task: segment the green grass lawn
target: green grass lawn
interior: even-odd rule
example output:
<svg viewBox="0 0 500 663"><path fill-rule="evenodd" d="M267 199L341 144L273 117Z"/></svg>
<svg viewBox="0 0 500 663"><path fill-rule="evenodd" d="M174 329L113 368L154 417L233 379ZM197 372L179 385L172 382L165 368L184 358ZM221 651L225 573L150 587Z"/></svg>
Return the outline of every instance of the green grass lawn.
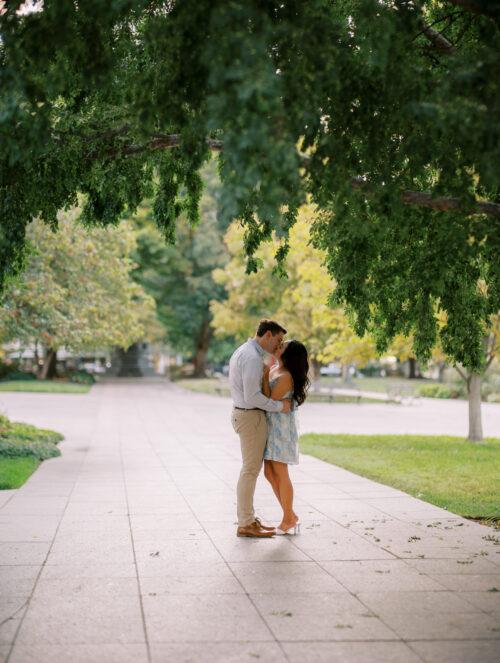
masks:
<svg viewBox="0 0 500 663"><path fill-rule="evenodd" d="M38 428L29 424L12 422L4 415L0 415L0 489L14 489L20 487L37 468L42 460L62 455L57 446L58 442L64 439L63 435L53 430Z"/></svg>
<svg viewBox="0 0 500 663"><path fill-rule="evenodd" d="M190 378L188 379L180 379L174 383L181 387L196 392L228 397L230 396L230 390L227 380L220 380L217 378ZM361 398L336 395L334 401L336 403L351 403L355 402L364 403L383 403L384 401L375 400L367 398ZM330 402L327 395L311 394L307 397L309 402Z"/></svg>
<svg viewBox="0 0 500 663"><path fill-rule="evenodd" d="M457 514L468 517L491 519L500 519L500 438L488 438L484 444L473 444L461 438L440 436L380 435L330 435L308 434L302 436L300 442L301 451L371 479L398 489Z"/></svg>
<svg viewBox="0 0 500 663"><path fill-rule="evenodd" d="M217 378L191 378L178 380L174 383L183 388L196 392L216 395L229 396L230 392L229 386L226 380L222 381Z"/></svg>
<svg viewBox="0 0 500 663"><path fill-rule="evenodd" d="M422 385L432 384L436 381L427 379L407 379L403 378L379 377L354 378L349 383L345 383L340 377L334 377L320 376L319 383L321 387L335 387L344 389L350 387L365 391L372 391L381 393L402 390L411 394L415 394Z"/></svg>
<svg viewBox="0 0 500 663"><path fill-rule="evenodd" d="M0 456L0 490L20 488L34 471L35 471L42 461L37 458L31 456L6 458Z"/></svg>
<svg viewBox="0 0 500 663"><path fill-rule="evenodd" d="M85 385L62 381L40 380L13 380L0 382L0 391L33 392L68 393L87 393L90 389L91 385Z"/></svg>

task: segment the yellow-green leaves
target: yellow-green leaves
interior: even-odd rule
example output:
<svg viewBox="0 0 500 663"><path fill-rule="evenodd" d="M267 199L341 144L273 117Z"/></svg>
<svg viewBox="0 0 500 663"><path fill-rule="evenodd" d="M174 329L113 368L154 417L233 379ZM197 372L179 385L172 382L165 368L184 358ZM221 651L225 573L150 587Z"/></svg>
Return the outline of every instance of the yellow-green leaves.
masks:
<svg viewBox="0 0 500 663"><path fill-rule="evenodd" d="M115 345L126 348L137 340L153 340L158 334L154 302L129 275L133 265L130 255L136 243L131 228L126 225L116 228L86 230L76 219L76 212L61 215L58 232L54 232L40 220L35 221L28 227L28 237L32 248L24 273L8 286L0 316L0 324L4 340L15 338L27 343L39 341L47 347L55 349L62 346L74 351L88 350Z"/></svg>

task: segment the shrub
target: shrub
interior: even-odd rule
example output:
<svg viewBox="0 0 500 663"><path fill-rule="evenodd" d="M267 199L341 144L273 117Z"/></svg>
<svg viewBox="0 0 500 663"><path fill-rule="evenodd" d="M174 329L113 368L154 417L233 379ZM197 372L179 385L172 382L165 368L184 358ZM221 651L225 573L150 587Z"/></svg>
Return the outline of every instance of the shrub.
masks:
<svg viewBox="0 0 500 663"><path fill-rule="evenodd" d="M441 384L430 384L421 386L418 391L419 395L423 397L434 398L440 398L444 399L449 398L458 398L460 394L458 388L453 386Z"/></svg>
<svg viewBox="0 0 500 663"><path fill-rule="evenodd" d="M14 370L6 376L6 379L10 381L18 381L33 380L37 380L36 375L30 372L25 372L18 370Z"/></svg>
<svg viewBox="0 0 500 663"><path fill-rule="evenodd" d="M36 376L32 373L19 370L18 362L13 362L9 364L0 361L0 380L23 380L36 379Z"/></svg>
<svg viewBox="0 0 500 663"><path fill-rule="evenodd" d="M29 424L11 422L5 415L0 415L0 457L17 457L30 456L35 457L41 460L52 457L62 455L56 444L64 438L60 433L51 430L38 428Z"/></svg>
<svg viewBox="0 0 500 663"><path fill-rule="evenodd" d="M3 362L0 362L0 379L5 379L14 368L15 367L11 364L7 364Z"/></svg>
<svg viewBox="0 0 500 663"><path fill-rule="evenodd" d="M0 437L3 436L9 432L12 428L12 424L8 418L4 415L0 415Z"/></svg>
<svg viewBox="0 0 500 663"><path fill-rule="evenodd" d="M78 370L68 371L67 376L70 382L82 384L95 384L95 377L84 369Z"/></svg>
<svg viewBox="0 0 500 663"><path fill-rule="evenodd" d="M30 424L9 422L10 428L6 434L0 434L0 438L9 438L11 437L24 442L35 441L41 441L54 444L64 439L64 436L57 432L52 430L39 428Z"/></svg>
<svg viewBox="0 0 500 663"><path fill-rule="evenodd" d="M41 441L18 441L14 439L8 439L0 438L0 457L5 457L9 458L16 457L24 457L28 456L37 458L43 460L51 457L60 456L61 452L54 443Z"/></svg>

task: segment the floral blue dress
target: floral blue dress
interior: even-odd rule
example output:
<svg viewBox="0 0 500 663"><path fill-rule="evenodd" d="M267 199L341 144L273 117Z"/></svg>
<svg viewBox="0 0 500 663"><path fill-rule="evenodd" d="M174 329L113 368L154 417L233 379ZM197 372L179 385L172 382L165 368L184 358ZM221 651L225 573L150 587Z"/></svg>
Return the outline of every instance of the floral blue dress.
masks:
<svg viewBox="0 0 500 663"><path fill-rule="evenodd" d="M267 442L264 453L264 459L277 461L288 464L299 464L299 456L298 433L296 421L296 405L292 400L292 409L289 413L273 412L266 412L266 416L268 428L268 433ZM283 399L291 398L293 392L291 391L283 396ZM277 381L277 378L270 380L271 389Z"/></svg>

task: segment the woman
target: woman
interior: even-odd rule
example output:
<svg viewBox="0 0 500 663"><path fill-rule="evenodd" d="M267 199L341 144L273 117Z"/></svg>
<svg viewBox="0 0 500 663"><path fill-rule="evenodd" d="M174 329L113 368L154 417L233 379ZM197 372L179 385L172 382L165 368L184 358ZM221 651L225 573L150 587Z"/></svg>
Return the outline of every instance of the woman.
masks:
<svg viewBox="0 0 500 663"><path fill-rule="evenodd" d="M291 340L284 343L275 351L274 356L277 362L271 369L265 366L263 378L263 393L275 400L292 399L292 411L286 414L266 412L268 428L268 436L264 456L264 472L283 510L283 518L276 531L276 535L297 534L300 530L299 518L293 509L293 488L288 472L288 464L298 464L299 460L298 435L295 417L295 409L304 402L309 384L308 373L309 367L307 350L303 344L295 340Z"/></svg>

